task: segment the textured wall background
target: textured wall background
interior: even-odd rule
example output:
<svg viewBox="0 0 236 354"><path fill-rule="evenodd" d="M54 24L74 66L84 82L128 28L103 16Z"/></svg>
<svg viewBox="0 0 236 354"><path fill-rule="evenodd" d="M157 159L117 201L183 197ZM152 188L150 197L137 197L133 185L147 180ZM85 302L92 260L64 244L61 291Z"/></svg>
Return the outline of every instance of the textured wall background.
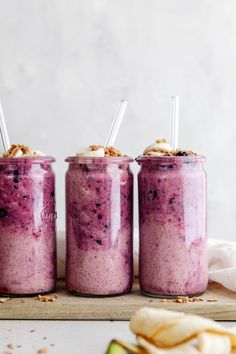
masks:
<svg viewBox="0 0 236 354"><path fill-rule="evenodd" d="M127 97L129 104L116 146L135 157L155 138L169 136L170 95L179 94L181 102L181 119L180 136L181 146L206 154L208 158L207 164L209 193L209 233L211 237L234 239L236 234L236 170L235 159L236 137L236 20L236 0L115 0L0 0L0 96L3 104L12 142L28 144L56 157L57 189L59 219L58 226L64 228L64 188L65 156L74 153L79 146L104 142L117 104L121 97Z"/></svg>

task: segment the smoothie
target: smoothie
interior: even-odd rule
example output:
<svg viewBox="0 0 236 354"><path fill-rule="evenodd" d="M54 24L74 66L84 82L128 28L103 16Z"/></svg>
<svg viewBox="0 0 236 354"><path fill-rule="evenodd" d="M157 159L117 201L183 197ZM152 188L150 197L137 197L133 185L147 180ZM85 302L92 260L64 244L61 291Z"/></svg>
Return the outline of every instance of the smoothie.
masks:
<svg viewBox="0 0 236 354"><path fill-rule="evenodd" d="M204 157L195 155L190 151L173 151L166 142L161 141L148 147L137 160L141 167L138 177L139 195L140 254L140 282L141 288L145 294L156 296L196 295L206 291L208 280L207 253L206 214L206 175L203 167Z"/></svg>
<svg viewBox="0 0 236 354"><path fill-rule="evenodd" d="M130 292L132 285L132 244L133 222L133 176L128 165L133 159L118 154L118 150L110 149L110 153L100 151L104 147L91 147L89 151L81 153L76 157L72 157L65 159L69 164L69 168L66 174L66 228L67 246L66 269L66 283L69 290L79 295L90 296L104 296L115 295Z"/></svg>
<svg viewBox="0 0 236 354"><path fill-rule="evenodd" d="M55 286L56 274L56 236L55 221L56 217L55 210L55 177L51 165L55 160L51 157L43 156L40 152L34 151L21 145L16 145L9 152L0 157L0 268L0 293L10 295L30 295L48 292L53 290Z"/></svg>

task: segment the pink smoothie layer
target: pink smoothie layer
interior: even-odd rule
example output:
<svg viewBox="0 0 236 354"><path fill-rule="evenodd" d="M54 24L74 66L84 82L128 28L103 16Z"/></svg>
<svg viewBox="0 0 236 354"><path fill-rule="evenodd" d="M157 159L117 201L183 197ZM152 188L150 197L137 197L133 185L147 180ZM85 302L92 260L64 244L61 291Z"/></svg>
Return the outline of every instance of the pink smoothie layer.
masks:
<svg viewBox="0 0 236 354"><path fill-rule="evenodd" d="M206 290L208 281L207 254L206 215L206 176L198 157L194 157L190 164L190 158L174 157L165 157L155 158L151 157L141 160L142 168L138 176L139 190L140 234L140 281L142 290L147 293L155 295L191 295L201 293Z"/></svg>
<svg viewBox="0 0 236 354"><path fill-rule="evenodd" d="M95 158L93 163L71 163L66 176L67 229L67 261L66 278L67 288L71 291L86 295L112 295L130 291L132 284L132 238L133 176L129 169L129 165L121 160L121 163L109 162L103 163L103 159Z"/></svg>
<svg viewBox="0 0 236 354"><path fill-rule="evenodd" d="M53 159L43 157L41 158L28 158L0 159L0 268L0 293L18 295L43 293L53 290L55 286L56 274L56 246L55 223L55 194L54 189L55 179L49 163Z"/></svg>

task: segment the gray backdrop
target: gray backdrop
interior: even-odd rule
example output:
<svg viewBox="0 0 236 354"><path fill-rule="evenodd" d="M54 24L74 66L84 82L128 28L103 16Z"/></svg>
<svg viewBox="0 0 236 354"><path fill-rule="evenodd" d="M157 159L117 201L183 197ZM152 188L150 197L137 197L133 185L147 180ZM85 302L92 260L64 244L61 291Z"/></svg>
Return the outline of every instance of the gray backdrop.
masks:
<svg viewBox="0 0 236 354"><path fill-rule="evenodd" d="M217 238L233 239L236 232L236 184L235 179L236 167L234 161L236 142L236 95L236 0L230 0L48 0L0 0L0 97L2 101L12 142L28 144L56 157L58 221L59 229L64 228L64 188L65 156L73 154L79 146L104 143L117 103L122 96L129 100L127 112L116 145L128 154L136 156L157 137L169 137L170 96L177 93L180 97L180 141L182 146L207 155L209 206L209 236Z"/></svg>

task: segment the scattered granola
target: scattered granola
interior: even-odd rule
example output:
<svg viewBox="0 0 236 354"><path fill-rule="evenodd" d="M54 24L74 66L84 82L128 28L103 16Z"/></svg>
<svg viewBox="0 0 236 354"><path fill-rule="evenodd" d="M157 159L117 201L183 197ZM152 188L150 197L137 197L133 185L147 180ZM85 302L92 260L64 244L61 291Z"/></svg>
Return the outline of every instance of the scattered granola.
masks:
<svg viewBox="0 0 236 354"><path fill-rule="evenodd" d="M198 297L179 296L175 297L177 298L171 299L162 299L161 302L164 303L187 303L196 302L200 302L205 301L202 298Z"/></svg>
<svg viewBox="0 0 236 354"><path fill-rule="evenodd" d="M7 345L7 348L10 349L14 349L15 347L15 345L11 343Z"/></svg>
<svg viewBox="0 0 236 354"><path fill-rule="evenodd" d="M5 297L7 298L0 298L0 303L4 303L12 299L9 297Z"/></svg>
<svg viewBox="0 0 236 354"><path fill-rule="evenodd" d="M46 348L42 348L38 350L37 353L40 354L47 354L48 353L48 349Z"/></svg>
<svg viewBox="0 0 236 354"><path fill-rule="evenodd" d="M21 144L15 145L17 144L12 144L10 148L1 156L6 157L15 157L24 155L28 155L30 151L30 148Z"/></svg>
<svg viewBox="0 0 236 354"><path fill-rule="evenodd" d="M217 302L219 300L215 299L208 299L207 302Z"/></svg>
<svg viewBox="0 0 236 354"><path fill-rule="evenodd" d="M31 329L30 332L32 333L36 332L36 329Z"/></svg>
<svg viewBox="0 0 236 354"><path fill-rule="evenodd" d="M53 295L39 295L36 297L34 298L37 300L41 302L55 302L58 298L59 297L55 294Z"/></svg>

